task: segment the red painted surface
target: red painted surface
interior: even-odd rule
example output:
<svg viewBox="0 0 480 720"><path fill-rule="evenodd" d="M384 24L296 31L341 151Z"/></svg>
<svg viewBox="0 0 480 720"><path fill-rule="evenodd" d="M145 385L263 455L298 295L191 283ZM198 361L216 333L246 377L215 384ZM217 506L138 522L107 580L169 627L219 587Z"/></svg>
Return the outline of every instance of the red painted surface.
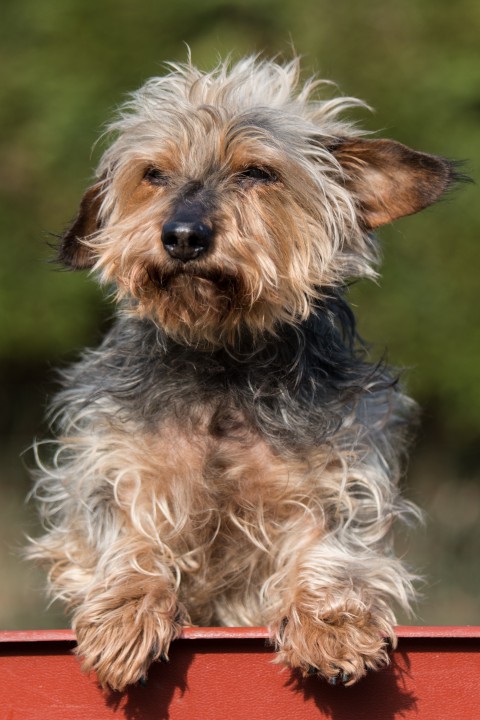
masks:
<svg viewBox="0 0 480 720"><path fill-rule="evenodd" d="M75 636L69 631L0 632L0 720L102 720L112 718L131 720L354 720L480 720L480 627L442 628L398 627L399 644L389 669L369 676L353 687L333 687L315 677L303 680L271 662L274 653L266 644L266 631L262 628L194 628L185 630L182 638L173 644L170 663L156 665L150 670L147 687L133 687L123 694L101 691L93 677L82 676L78 662L71 652Z"/></svg>

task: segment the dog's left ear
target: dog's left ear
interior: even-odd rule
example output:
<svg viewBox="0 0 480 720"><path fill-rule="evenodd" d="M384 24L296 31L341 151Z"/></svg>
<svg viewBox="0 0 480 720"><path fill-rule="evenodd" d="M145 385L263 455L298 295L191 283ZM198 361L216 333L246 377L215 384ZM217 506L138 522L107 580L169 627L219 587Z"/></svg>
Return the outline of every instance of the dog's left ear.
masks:
<svg viewBox="0 0 480 720"><path fill-rule="evenodd" d="M356 139L341 141L332 151L345 172L344 181L356 198L361 219L367 228L375 228L388 223L400 217L415 213L435 202L450 188L457 178L452 163L443 158L415 151L398 142L384 139L375 140Z"/></svg>
<svg viewBox="0 0 480 720"><path fill-rule="evenodd" d="M87 190L82 198L77 216L71 225L65 232L61 238L58 254L58 261L72 269L89 269L93 267L95 260L92 250L83 241L96 232L100 227L99 215L104 185L104 181L99 181Z"/></svg>

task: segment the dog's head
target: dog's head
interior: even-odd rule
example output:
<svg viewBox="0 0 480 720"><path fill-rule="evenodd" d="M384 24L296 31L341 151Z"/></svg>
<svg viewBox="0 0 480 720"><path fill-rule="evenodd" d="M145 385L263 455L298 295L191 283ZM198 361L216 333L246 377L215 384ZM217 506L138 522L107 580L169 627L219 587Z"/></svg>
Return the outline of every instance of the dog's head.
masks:
<svg viewBox="0 0 480 720"><path fill-rule="evenodd" d="M392 140L364 139L356 128L339 118L344 110L362 103L351 98L313 100L320 82L310 81L300 86L298 60L284 65L249 58L233 66L224 63L210 73L203 73L189 64L172 66L170 74L149 80L121 109L117 120L109 127L116 137L99 164L98 180L84 195L77 218L61 240L60 260L71 268L95 268L102 282L115 284L123 309L151 318L179 341L196 344L232 344L244 331L254 335L274 331L279 322L297 323L308 316L316 299L349 277L375 274L376 247L371 230L430 205L449 188L455 175L447 160L414 151Z"/></svg>

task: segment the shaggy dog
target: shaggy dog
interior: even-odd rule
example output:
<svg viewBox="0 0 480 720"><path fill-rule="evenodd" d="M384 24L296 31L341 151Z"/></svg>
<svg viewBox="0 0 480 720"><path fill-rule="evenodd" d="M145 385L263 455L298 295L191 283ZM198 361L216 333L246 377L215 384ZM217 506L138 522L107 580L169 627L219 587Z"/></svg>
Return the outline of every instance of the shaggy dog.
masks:
<svg viewBox="0 0 480 720"><path fill-rule="evenodd" d="M373 229L430 205L448 190L457 177L450 161L409 149L395 141L367 138L342 115L360 102L351 98L317 99L322 83L314 79L300 85L298 60L284 64L250 58L203 73L190 64L172 65L166 76L152 78L125 103L110 128L114 138L100 161L96 181L84 194L77 217L62 239L58 259L72 269L88 268L117 295L118 318L98 349L86 351L81 360L63 374L63 387L54 404L54 449L46 457L37 444L38 475L34 493L40 506L47 533L31 543L30 555L47 563L52 594L70 607L84 670L94 670L101 683L119 691L145 677L151 661L167 656L170 643L187 624L268 625L280 662L346 685L388 662L387 643L395 643L393 601L407 609L414 596L413 577L392 551L392 524L418 512L399 493L400 460L414 405L400 392L395 376L382 364L369 364L342 289L350 278L375 277L378 254Z"/></svg>

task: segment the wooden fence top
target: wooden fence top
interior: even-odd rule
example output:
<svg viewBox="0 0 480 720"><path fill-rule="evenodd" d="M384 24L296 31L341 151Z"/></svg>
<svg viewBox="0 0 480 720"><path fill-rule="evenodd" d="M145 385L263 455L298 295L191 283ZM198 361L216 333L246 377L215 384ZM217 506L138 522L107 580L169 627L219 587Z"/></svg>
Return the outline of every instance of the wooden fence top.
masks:
<svg viewBox="0 0 480 720"><path fill-rule="evenodd" d="M135 720L408 720L480 720L480 627L402 627L397 628L399 643L388 669L368 676L352 687L332 686L315 677L304 679L273 663L273 651L267 642L266 628L186 628L181 638L172 644L169 663L156 663L151 668L146 687L135 686L122 693L102 691L92 674L89 678L81 673L79 663L72 653L75 642L74 634L68 630L0 632L0 720L106 720L112 718Z"/></svg>

